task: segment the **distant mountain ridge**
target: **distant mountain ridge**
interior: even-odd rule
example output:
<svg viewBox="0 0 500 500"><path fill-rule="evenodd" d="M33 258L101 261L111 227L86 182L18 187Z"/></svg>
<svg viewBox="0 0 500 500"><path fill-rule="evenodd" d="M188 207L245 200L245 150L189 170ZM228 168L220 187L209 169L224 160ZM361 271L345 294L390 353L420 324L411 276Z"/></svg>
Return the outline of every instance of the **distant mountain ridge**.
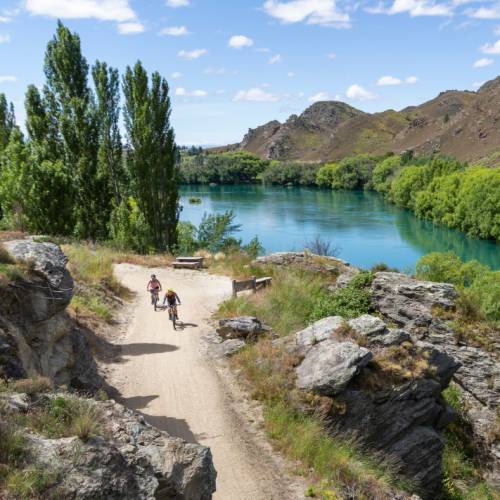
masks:
<svg viewBox="0 0 500 500"><path fill-rule="evenodd" d="M267 159L308 161L313 162L335 161L347 156L360 153L381 154L389 152L399 153L409 149L420 155L435 152L452 155L462 160L479 161L488 166L500 166L500 76L483 85L477 92L452 90L443 92L433 99L420 105L408 107L400 111L389 110L372 114L366 113L340 101L326 101L316 102L299 115L292 115L283 123L275 120L248 131L241 143L218 149L245 150Z"/></svg>

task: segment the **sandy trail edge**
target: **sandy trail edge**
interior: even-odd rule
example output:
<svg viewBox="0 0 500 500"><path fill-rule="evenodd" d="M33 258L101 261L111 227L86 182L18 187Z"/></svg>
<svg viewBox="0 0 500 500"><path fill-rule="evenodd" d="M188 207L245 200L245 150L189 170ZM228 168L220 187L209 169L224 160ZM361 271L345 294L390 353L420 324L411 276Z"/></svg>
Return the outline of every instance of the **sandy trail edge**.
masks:
<svg viewBox="0 0 500 500"><path fill-rule="evenodd" d="M289 465L273 451L263 436L259 407L247 398L228 370L221 364L217 369L201 352L203 334L210 332L209 318L220 302L230 294L231 284L228 278L197 271L147 268L129 264L119 264L114 269L121 282L136 293L136 298L126 312L128 324L121 337L112 340L122 347L121 361L107 366L107 381L120 392L120 403L143 414L148 422L172 435L210 447L218 474L215 498L219 500L268 500L304 498L305 482L287 472ZM189 325L182 330L174 331L166 313L153 311L145 289L150 273L156 273L165 288L175 288L183 303L179 310L180 319Z"/></svg>

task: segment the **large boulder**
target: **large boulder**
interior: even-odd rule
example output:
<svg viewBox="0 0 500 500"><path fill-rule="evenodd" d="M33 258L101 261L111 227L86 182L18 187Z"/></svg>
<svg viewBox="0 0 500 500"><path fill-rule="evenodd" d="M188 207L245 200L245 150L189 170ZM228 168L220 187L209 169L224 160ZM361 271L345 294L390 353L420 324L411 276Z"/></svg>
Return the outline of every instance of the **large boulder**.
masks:
<svg viewBox="0 0 500 500"><path fill-rule="evenodd" d="M258 318L249 316L235 317L237 318L223 319L219 320L219 325L216 331L223 339L245 339L252 340L261 334L270 330L270 328L263 324Z"/></svg>
<svg viewBox="0 0 500 500"><path fill-rule="evenodd" d="M348 263L340 259L333 257L316 255L309 252L278 252L268 255L259 257L253 262L256 264L266 266L288 267L293 266L302 268L310 271L336 275L337 277L345 268L350 267Z"/></svg>
<svg viewBox="0 0 500 500"><path fill-rule="evenodd" d="M416 280L404 274L393 272L377 272L372 282L371 289L372 305L385 316L400 325L409 326L426 326L432 321L432 308L437 307L448 309L454 307L454 302L458 295L453 285L445 283L437 283L426 281Z"/></svg>
<svg viewBox="0 0 500 500"><path fill-rule="evenodd" d="M65 310L70 302L73 292L73 279L66 268L67 258L59 246L52 243L42 243L29 239L3 242L3 246L19 266L19 273L13 277L9 283L0 285L0 354L3 362L0 367L0 376L6 378L17 378L40 375L49 378L54 384L72 386L79 389L96 390L101 384L101 380L97 372L97 368L84 335Z"/></svg>
<svg viewBox="0 0 500 500"><path fill-rule="evenodd" d="M300 331L295 334L295 340L298 351L299 354L304 356L314 345L327 339L335 337L335 333L344 323L344 319L340 316L333 316L331 317L327 317L317 321L305 329Z"/></svg>
<svg viewBox="0 0 500 500"><path fill-rule="evenodd" d="M66 266L68 260L59 246L53 243L41 243L28 239L3 242L5 248L16 261L24 263L29 270L28 275L24 278L16 280L14 285L19 301L19 310L24 317L30 318L34 321L44 321L65 309L70 302L73 294L73 280Z"/></svg>
<svg viewBox="0 0 500 500"><path fill-rule="evenodd" d="M372 353L367 349L359 346L352 342L341 342L331 339L327 339L312 346L301 363L296 369L297 379L297 386L302 389L310 390L325 396L333 396L343 391L349 383L372 358Z"/></svg>

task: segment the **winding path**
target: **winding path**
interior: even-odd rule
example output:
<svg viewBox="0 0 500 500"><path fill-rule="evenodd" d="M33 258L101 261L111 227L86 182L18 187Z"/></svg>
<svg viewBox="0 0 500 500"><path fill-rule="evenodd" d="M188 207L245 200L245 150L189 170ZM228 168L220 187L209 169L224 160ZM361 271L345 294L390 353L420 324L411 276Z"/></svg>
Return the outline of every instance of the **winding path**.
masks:
<svg viewBox="0 0 500 500"><path fill-rule="evenodd" d="M190 270L153 269L127 264L121 264L116 267L116 273L122 283L135 292L136 297L128 312L129 322L125 336L120 341L122 348L121 360L111 367L108 380L120 393L120 400L124 405L141 413L149 423L175 436L210 447L218 474L216 500L259 500L304 498L290 483L270 452L257 444L243 416L234 410L224 383L206 358L200 354L201 338L209 329L208 319L219 303L230 294L231 284L228 278ZM150 273L156 273L165 288L175 288L183 303L178 314L187 325L183 330L174 331L166 313L153 311L145 289Z"/></svg>

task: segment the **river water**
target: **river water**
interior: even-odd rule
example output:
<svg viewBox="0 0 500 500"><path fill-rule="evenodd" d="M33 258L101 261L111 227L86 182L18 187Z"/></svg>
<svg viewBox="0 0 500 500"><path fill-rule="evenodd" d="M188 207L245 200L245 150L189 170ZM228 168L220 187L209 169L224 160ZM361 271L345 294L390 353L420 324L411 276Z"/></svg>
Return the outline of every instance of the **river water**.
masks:
<svg viewBox="0 0 500 500"><path fill-rule="evenodd" d="M416 262L421 256L433 251L453 251L464 260L475 259L495 269L500 269L500 246L494 242L470 238L463 233L416 218L410 211L399 208L387 202L378 193L350 191L333 191L324 189L300 187L279 187L255 185L228 186L188 185L181 188L182 220L189 221L197 225L205 213L222 212L233 208L242 230L234 235L246 242L257 234L267 253L279 251L302 250L308 242L318 234L340 250L338 256L357 266L368 268L377 263L383 262L404 271L412 272ZM189 204L188 196L201 197L202 204Z"/></svg>

